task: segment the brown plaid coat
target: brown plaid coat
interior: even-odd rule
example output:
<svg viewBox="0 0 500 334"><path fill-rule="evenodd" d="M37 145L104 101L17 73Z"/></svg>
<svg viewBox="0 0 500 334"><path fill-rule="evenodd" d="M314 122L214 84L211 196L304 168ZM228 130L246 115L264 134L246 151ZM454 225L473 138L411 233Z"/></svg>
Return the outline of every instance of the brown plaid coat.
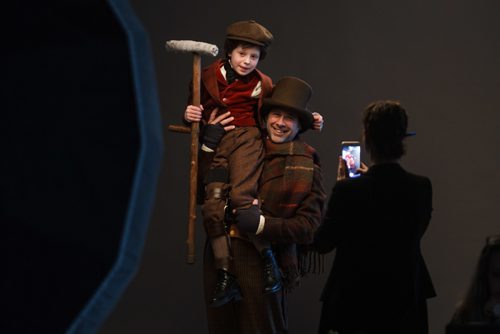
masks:
<svg viewBox="0 0 500 334"><path fill-rule="evenodd" d="M261 177L259 194L262 205L261 209L265 218L265 225L262 234L263 238L272 242L273 248L277 254L278 262L283 273L286 288L290 289L297 285L300 278L307 269L302 266L301 258L305 256L301 246L311 244L316 230L320 224L326 196L324 189L318 155L314 149L301 140L296 140L287 143L275 144L269 140L265 141L266 152L263 173Z"/></svg>
<svg viewBox="0 0 500 334"><path fill-rule="evenodd" d="M300 247L296 244L310 244L315 231L319 225L326 196L323 186L323 182L318 158L314 148L299 140L284 144L276 144L266 141L266 154L264 162L264 171L261 177L259 194L262 204L262 210L266 220L263 236L273 243L282 272L286 275L285 285L289 288L297 282L301 275ZM209 332L220 334L249 334L260 333L265 334L288 333L288 321L286 311L286 291L268 295L263 295L262 266L261 257L251 242L241 237L231 237L233 262L233 269L242 290L243 299L236 303L230 303L218 308L207 307L207 317ZM208 242L204 260L204 288L207 300L213 291L216 280L216 275L212 251ZM211 156L205 153L205 158Z"/></svg>

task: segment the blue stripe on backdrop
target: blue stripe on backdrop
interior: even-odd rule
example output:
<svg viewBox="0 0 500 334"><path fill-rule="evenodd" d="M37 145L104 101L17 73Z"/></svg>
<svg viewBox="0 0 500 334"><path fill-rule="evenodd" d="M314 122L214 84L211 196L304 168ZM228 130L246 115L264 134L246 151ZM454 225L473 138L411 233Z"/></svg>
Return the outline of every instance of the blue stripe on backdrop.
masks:
<svg viewBox="0 0 500 334"><path fill-rule="evenodd" d="M155 199L157 181L159 174L163 151L162 130L161 121L153 62L148 36L134 13L132 8L127 0L107 0L108 4L114 12L127 35L132 64L132 74L136 93L138 126L140 135L140 150L124 225L123 233L116 262L93 296L72 323L66 333L95 333L113 309L138 268Z"/></svg>

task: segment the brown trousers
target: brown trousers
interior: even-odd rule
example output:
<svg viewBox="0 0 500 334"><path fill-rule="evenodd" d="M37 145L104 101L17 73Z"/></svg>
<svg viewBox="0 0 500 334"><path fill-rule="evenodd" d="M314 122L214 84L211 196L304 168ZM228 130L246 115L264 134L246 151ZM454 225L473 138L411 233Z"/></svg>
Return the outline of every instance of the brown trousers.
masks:
<svg viewBox="0 0 500 334"><path fill-rule="evenodd" d="M238 238L231 238L231 247L233 258L233 268L242 292L243 300L236 302L232 302L217 308L208 308L208 302L212 296L215 286L217 277L213 254L208 242L204 257L204 286L209 334L264 334L287 333L286 296L281 292L274 294L263 294L263 268L262 259L252 243Z"/></svg>
<svg viewBox="0 0 500 334"><path fill-rule="evenodd" d="M226 204L227 195L229 195L232 208L248 208L257 197L258 183L262 170L264 154L264 150L260 130L256 127L241 127L233 130L225 134L216 150L210 169L224 168L228 170L229 176L229 180L228 185L217 184L215 186L222 189L222 196L218 198L212 195L213 193L212 189L214 185L207 184L207 197L202 207L202 211L205 229L209 237L216 237L225 234L223 226L224 212L224 208ZM226 190L230 193L226 194Z"/></svg>

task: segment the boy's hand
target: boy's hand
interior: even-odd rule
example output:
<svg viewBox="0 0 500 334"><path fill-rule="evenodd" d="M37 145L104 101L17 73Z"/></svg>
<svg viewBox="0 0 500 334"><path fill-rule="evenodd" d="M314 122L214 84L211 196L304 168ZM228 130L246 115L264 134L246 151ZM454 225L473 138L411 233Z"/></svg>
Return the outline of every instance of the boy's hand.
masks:
<svg viewBox="0 0 500 334"><path fill-rule="evenodd" d="M316 112L313 112L312 114L314 119L312 129L315 130L321 131L323 127L324 123L324 121L322 115Z"/></svg>
<svg viewBox="0 0 500 334"><path fill-rule="evenodd" d="M184 115L184 119L188 122L200 122L202 118L202 111L204 110L202 105L199 106L189 105L186 108Z"/></svg>

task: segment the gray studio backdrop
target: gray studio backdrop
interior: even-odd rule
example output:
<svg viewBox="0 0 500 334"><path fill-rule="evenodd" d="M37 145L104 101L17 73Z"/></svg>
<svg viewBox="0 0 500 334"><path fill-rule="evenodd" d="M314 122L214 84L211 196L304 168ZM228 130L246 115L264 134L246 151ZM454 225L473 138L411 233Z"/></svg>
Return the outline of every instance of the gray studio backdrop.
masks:
<svg viewBox="0 0 500 334"><path fill-rule="evenodd" d="M487 234L500 233L500 182L496 172L500 168L498 144L500 140L500 38L499 2L495 0L475 1L456 0L436 1L286 1L259 0L246 2L133 0L132 4L150 36L155 62L164 128L180 121L184 110L192 60L189 55L166 53L163 43L170 39L192 39L222 45L226 25L236 20L252 18L268 27L276 37L267 58L258 66L275 80L286 75L295 75L309 82L314 90L311 108L322 113L327 121L322 133L308 133L304 136L320 153L328 193L334 184L340 141L360 139L360 112L372 99L399 99L409 112L411 129L418 135L408 140L408 153L402 163L407 169L431 177L434 189L434 214L422 247L439 296L429 302L431 334L443 333L457 301L468 284L480 249ZM156 204L139 272L102 328L101 333L206 333L206 322L203 304L201 264L204 238L200 220L197 225L196 264L185 264L188 182L188 161L189 139L187 135L164 132L165 153L156 199ZM300 288L289 297L290 333L315 333L320 311L319 295L327 273L307 277ZM377 300L359 300L365 313L377 305ZM204 56L202 63L206 65L213 60ZM334 255L328 255L326 263L331 264Z"/></svg>

